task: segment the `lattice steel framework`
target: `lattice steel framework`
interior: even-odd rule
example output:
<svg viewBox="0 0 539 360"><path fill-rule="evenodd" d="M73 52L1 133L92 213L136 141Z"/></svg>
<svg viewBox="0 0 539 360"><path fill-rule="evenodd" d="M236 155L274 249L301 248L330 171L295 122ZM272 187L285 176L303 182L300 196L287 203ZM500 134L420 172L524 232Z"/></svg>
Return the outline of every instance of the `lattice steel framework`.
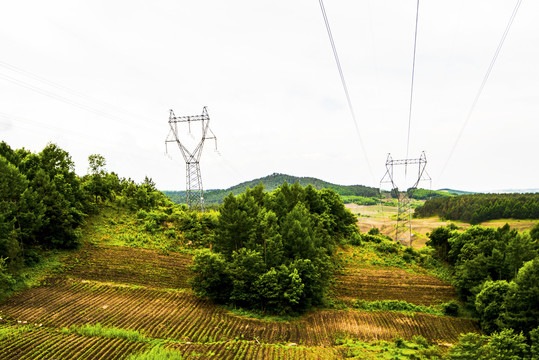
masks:
<svg viewBox="0 0 539 360"><path fill-rule="evenodd" d="M424 150L419 158L415 159L409 159L393 160L389 153L386 162L386 172L380 182L380 191L381 193L383 183L391 183L392 187L392 192L397 196L398 202L398 209L395 230L395 241L398 241L405 245L412 246L412 226L411 222L412 212L411 203L413 195L420 181L425 180L432 181L425 169L427 162ZM394 175L394 166L401 166L403 164L405 168L406 173L409 165L418 165L417 177L412 186L405 191L399 191Z"/></svg>
<svg viewBox="0 0 539 360"><path fill-rule="evenodd" d="M217 147L217 139L209 127L210 118L206 107L204 107L201 115L187 116L176 117L172 109L170 110L169 121L170 130L164 145L166 145L170 142L176 142L184 158L186 165L186 203L192 209L204 211L204 194L200 169L200 160L205 140L210 139L214 139ZM201 139L196 146L194 150L189 151L185 145L180 139L180 135L181 125L187 124L189 134L191 134L191 124L200 122L202 133Z"/></svg>

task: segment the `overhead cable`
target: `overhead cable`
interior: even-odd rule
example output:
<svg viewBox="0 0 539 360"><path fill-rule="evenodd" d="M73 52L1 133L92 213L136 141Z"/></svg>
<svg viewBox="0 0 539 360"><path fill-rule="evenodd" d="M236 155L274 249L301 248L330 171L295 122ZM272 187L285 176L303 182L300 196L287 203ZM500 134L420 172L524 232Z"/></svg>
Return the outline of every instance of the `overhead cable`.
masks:
<svg viewBox="0 0 539 360"><path fill-rule="evenodd" d="M406 158L408 158L410 141L411 125L412 112L413 98L414 83L415 67L416 54L417 38L418 23L419 7L419 0L417 0L416 12L415 27L414 39L413 58L412 66L411 83L409 111L408 124L407 144L406 151Z"/></svg>
<svg viewBox="0 0 539 360"><path fill-rule="evenodd" d="M522 0L517 0L516 4L503 34L497 48L491 61L484 77L476 95L470 108L467 114L465 121L462 126L456 140L446 161L439 176L443 174L452 156L467 125L476 106L485 86L496 61L516 15L521 4Z"/></svg>
<svg viewBox="0 0 539 360"><path fill-rule="evenodd" d="M319 2L328 35L331 45L333 53L339 73L344 92L347 100L348 105L354 124L356 132L358 136L365 160L367 164L372 180L374 181L374 177L364 144L359 128L356 117L354 109L352 104L340 61L332 34L330 26L325 9L324 5L322 0L319 0Z"/></svg>

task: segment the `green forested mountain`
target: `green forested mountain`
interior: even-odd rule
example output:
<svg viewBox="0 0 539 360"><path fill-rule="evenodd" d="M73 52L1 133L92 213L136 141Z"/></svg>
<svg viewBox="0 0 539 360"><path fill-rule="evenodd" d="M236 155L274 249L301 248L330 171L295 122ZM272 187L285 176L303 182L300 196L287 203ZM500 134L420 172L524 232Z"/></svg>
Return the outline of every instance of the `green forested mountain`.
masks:
<svg viewBox="0 0 539 360"><path fill-rule="evenodd" d="M237 195L245 191L246 188L253 188L258 185L263 184L266 191L270 192L276 189L285 182L289 184L299 183L302 186L312 185L316 190L325 189L331 189L341 196L356 196L368 198L373 197L378 197L378 190L377 188L360 185L340 185L334 184L318 179L310 177L298 177L285 174L275 173L265 177L241 183L227 189L209 190L205 190L205 200L206 204L217 204L222 203L224 197L231 193ZM180 203L185 202L185 191L162 191L176 203Z"/></svg>

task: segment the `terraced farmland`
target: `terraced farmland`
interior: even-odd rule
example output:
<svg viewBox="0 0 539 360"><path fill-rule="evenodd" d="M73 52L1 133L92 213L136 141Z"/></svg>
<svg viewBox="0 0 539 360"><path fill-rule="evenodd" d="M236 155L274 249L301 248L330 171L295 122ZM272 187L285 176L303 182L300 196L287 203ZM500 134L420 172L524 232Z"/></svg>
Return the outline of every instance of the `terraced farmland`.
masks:
<svg viewBox="0 0 539 360"><path fill-rule="evenodd" d="M336 293L338 298L345 301L350 301L356 299L360 299L369 301L382 300L400 300L419 305L434 305L456 299L456 293L454 288L449 284L432 276L413 274L402 269L396 268L367 268L352 269L338 276L336 287Z"/></svg>
<svg viewBox="0 0 539 360"><path fill-rule="evenodd" d="M0 329L8 334L0 336L0 359L125 359L131 354L146 351L157 343L179 352L186 358L267 358L304 359L339 358L343 355L335 342L336 338L344 336L364 341L391 340L397 335L407 340L419 334L433 344L453 343L462 332L479 331L478 324L470 320L415 313L318 310L292 321L266 321L238 316L193 295L188 288L188 266L191 262L190 255L173 253L165 255L156 250L150 250L104 246L86 246L70 259L62 276L48 279L43 285L18 293L0 305ZM403 271L367 269L347 269L347 276L339 276L337 295L341 297L372 299L401 299L425 305L454 295L451 288L426 276L413 276ZM106 328L116 328L137 332L146 340L142 341L79 335L65 328L74 329L87 324L99 324ZM413 294L413 298L406 297L406 289ZM395 286L396 278L401 282Z"/></svg>

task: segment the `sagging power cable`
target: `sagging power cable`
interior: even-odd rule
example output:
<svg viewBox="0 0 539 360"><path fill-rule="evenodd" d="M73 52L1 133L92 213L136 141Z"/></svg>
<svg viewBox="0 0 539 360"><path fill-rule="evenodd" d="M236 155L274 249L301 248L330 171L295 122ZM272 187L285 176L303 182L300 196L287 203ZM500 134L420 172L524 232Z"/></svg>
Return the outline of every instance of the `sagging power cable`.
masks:
<svg viewBox="0 0 539 360"><path fill-rule="evenodd" d="M354 124L356 132L358 136L365 160L367 164L369 172L373 181L374 181L374 177L370 163L368 159L367 153L365 147L357 121L354 109L352 104L342 68L331 30L323 2L322 0L319 0L319 2L328 35L331 45L333 53L339 73L344 92L347 100L348 105Z"/></svg>
<svg viewBox="0 0 539 360"><path fill-rule="evenodd" d="M496 50L491 61L484 77L476 95L470 108L467 114L465 121L462 126L456 140L446 161L444 165L440 174L440 178L444 172L458 144L467 125L476 106L486 84L499 54L510 29L515 18L522 1L523 0L517 0L514 8L510 18L503 34Z"/></svg>

